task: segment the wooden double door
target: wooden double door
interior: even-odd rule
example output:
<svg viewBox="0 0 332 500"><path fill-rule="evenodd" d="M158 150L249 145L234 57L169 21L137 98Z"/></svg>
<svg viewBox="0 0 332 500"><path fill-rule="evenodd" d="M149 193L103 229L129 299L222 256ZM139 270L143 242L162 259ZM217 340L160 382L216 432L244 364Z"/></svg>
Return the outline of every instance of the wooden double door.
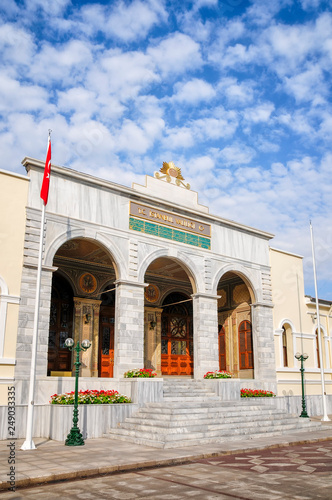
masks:
<svg viewBox="0 0 332 500"><path fill-rule="evenodd" d="M181 304L165 307L162 317L161 344L161 370L163 375L173 375L177 376L193 374L193 330L192 315L188 307ZM177 301L180 297L175 296L172 300Z"/></svg>
<svg viewBox="0 0 332 500"><path fill-rule="evenodd" d="M109 378L113 377L114 363L114 307L101 306L100 312L99 327L99 377L105 377Z"/></svg>
<svg viewBox="0 0 332 500"><path fill-rule="evenodd" d="M65 345L65 340L72 337L73 331L73 293L71 288L67 281L60 274L55 274L52 285L51 305L50 314L48 349L48 360L47 375L54 375L63 372L70 372L72 368L72 354Z"/></svg>
<svg viewBox="0 0 332 500"><path fill-rule="evenodd" d="M253 358L252 327L251 322L246 320L240 323L238 331L239 345L239 366L240 370L253 369L254 365ZM219 370L226 370L226 344L225 329L223 325L219 325L218 329L219 349Z"/></svg>

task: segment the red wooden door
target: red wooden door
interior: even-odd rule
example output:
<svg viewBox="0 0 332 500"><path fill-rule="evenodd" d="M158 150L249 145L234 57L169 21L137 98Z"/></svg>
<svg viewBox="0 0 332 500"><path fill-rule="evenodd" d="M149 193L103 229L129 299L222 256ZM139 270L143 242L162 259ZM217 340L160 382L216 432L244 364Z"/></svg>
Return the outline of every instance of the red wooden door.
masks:
<svg viewBox="0 0 332 500"><path fill-rule="evenodd" d="M226 354L225 335L225 331L223 326L219 324L219 370L226 370Z"/></svg>
<svg viewBox="0 0 332 500"><path fill-rule="evenodd" d="M240 323L239 330L239 349L240 369L253 369L253 355L252 334L252 330L251 323L245 320Z"/></svg>
<svg viewBox="0 0 332 500"><path fill-rule="evenodd" d="M162 374L167 375L189 375L193 374L193 332L191 315L188 312L187 308L181 304L165 308L162 317L161 348L161 366Z"/></svg>
<svg viewBox="0 0 332 500"><path fill-rule="evenodd" d="M114 359L114 308L101 308L100 322L99 333L99 377L113 377Z"/></svg>

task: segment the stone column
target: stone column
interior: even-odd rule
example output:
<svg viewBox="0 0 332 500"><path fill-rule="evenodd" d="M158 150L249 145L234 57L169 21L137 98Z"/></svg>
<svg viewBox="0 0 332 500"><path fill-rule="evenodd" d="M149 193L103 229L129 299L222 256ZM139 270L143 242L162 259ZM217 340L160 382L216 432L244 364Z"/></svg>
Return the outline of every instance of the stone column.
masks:
<svg viewBox="0 0 332 500"><path fill-rule="evenodd" d="M194 342L194 378L202 379L205 373L209 371L219 370L218 349L218 299L220 296L198 293L192 295L193 301Z"/></svg>
<svg viewBox="0 0 332 500"><path fill-rule="evenodd" d="M143 283L132 282L123 280L119 280L115 281L116 287L115 327L114 336L114 378L121 378L125 372L131 369L144 368L144 289L147 285Z"/></svg>
<svg viewBox="0 0 332 500"><path fill-rule="evenodd" d="M37 266L25 264L22 271L21 294L21 299L19 311L18 328L16 350L16 357L15 378L27 380L29 379L31 363L31 357L32 335L34 323L34 314L37 274ZM52 279L53 273L58 268L52 267L42 266L39 319L37 345L36 377L44 377L47 375L48 353L49 327L50 306L51 302Z"/></svg>
<svg viewBox="0 0 332 500"><path fill-rule="evenodd" d="M85 339L89 339L92 343L91 347L86 351L81 353L81 376L90 377L98 377L98 360L99 338L99 314L101 301L97 300L74 297L74 338L75 344ZM73 366L73 374L75 370Z"/></svg>
<svg viewBox="0 0 332 500"><path fill-rule="evenodd" d="M252 305L252 327L253 337L254 359L254 378L264 381L276 381L275 347L274 344L273 317L273 308L272 304L256 303Z"/></svg>
<svg viewBox="0 0 332 500"><path fill-rule="evenodd" d="M158 376L161 376L161 317L162 309L158 308L150 307L145 307L144 322L144 366L147 368L151 368L156 371Z"/></svg>

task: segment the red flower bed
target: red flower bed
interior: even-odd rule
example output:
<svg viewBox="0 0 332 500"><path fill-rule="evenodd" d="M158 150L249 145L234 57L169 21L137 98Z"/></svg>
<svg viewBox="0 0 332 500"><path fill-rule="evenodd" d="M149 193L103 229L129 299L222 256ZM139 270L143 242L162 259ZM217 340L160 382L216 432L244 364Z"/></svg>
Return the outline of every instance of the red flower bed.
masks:
<svg viewBox="0 0 332 500"><path fill-rule="evenodd" d="M275 397L275 394L271 391L267 391L259 389L260 390L256 390L244 388L245 389L241 389L241 397Z"/></svg>
<svg viewBox="0 0 332 500"><path fill-rule="evenodd" d="M100 390L88 390L84 391L78 391L78 404L110 404L125 403L129 403L132 401L128 397L120 394L115 390L106 390L108 391ZM51 396L50 404L67 405L74 405L74 391L63 394L55 394Z"/></svg>

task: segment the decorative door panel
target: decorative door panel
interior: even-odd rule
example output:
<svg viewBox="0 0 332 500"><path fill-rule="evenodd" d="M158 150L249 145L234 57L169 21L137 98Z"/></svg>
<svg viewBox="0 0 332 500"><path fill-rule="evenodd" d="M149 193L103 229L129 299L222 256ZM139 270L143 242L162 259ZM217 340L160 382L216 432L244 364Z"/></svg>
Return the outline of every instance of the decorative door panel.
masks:
<svg viewBox="0 0 332 500"><path fill-rule="evenodd" d="M219 370L226 370L226 349L225 334L225 330L223 326L219 324Z"/></svg>
<svg viewBox="0 0 332 500"><path fill-rule="evenodd" d="M239 330L239 353L240 369L253 369L254 365L253 360L253 353L252 334L252 330L251 323L245 320L240 323Z"/></svg>
<svg viewBox="0 0 332 500"><path fill-rule="evenodd" d="M100 316L99 339L99 376L109 378L113 377L114 361L114 308L102 308Z"/></svg>

